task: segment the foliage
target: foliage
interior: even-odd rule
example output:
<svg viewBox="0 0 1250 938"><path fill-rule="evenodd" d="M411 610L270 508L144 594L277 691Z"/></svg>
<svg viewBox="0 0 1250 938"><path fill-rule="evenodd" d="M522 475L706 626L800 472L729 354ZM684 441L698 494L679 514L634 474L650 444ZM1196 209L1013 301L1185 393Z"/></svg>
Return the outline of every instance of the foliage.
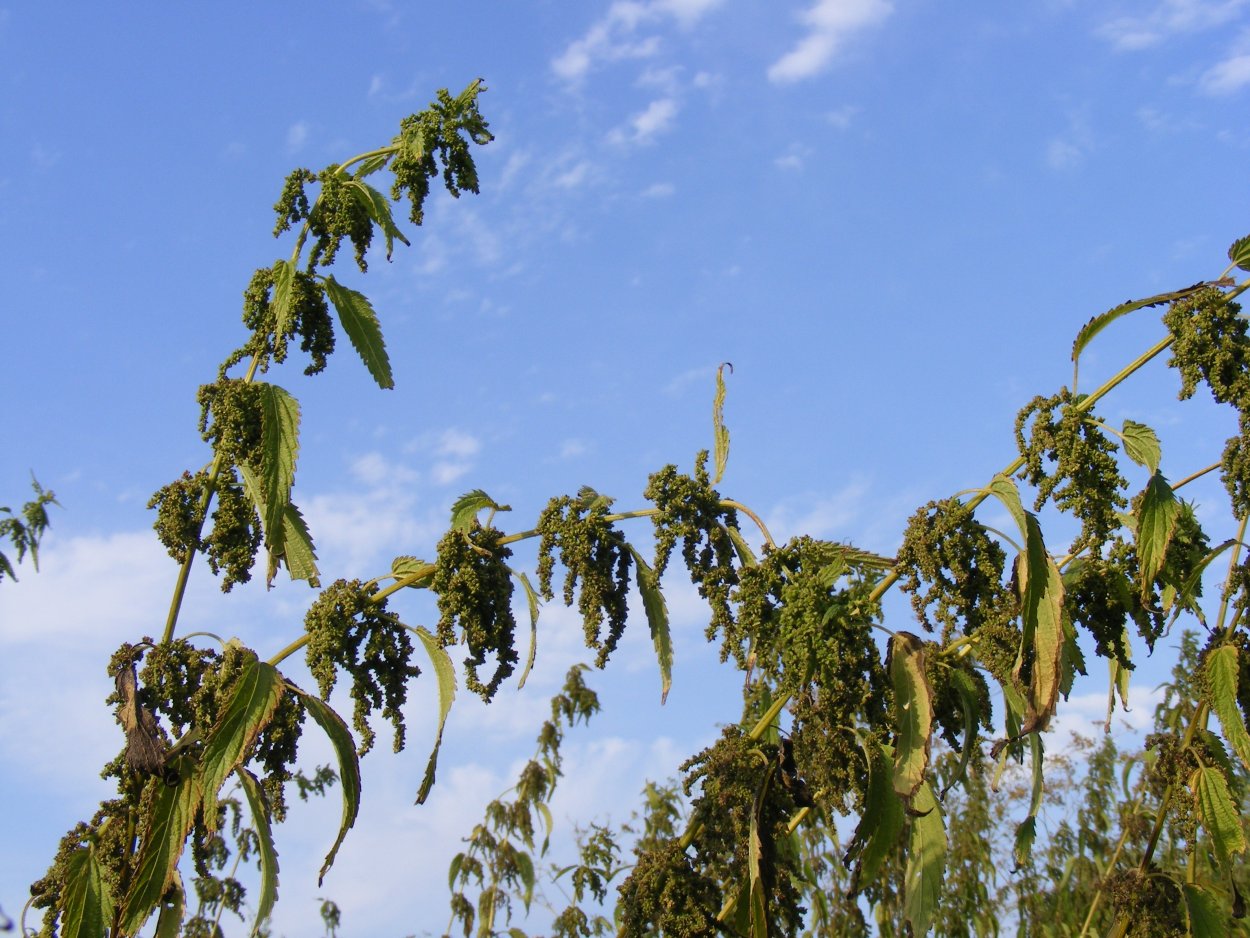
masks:
<svg viewBox="0 0 1250 938"><path fill-rule="evenodd" d="M267 377L299 346L311 375L325 372L340 328L380 388L395 385L378 315L367 297L329 274L346 239L362 274L375 238L408 244L390 205L407 197L410 221L420 225L431 179L440 175L451 196L479 190L471 148L491 140L473 85L404 120L391 144L286 180L276 206L275 236L293 235L292 254L254 271L244 292L245 341L198 392L200 433L213 457L155 493L156 533L180 569L164 634L122 644L107 665L125 745L104 771L118 791L64 837L31 902L45 913L40 934L134 936L154 920L157 934L216 935L227 910L261 933L277 897L279 861L273 830L292 787L302 797L339 786L343 811L321 874L330 868L361 807L359 759L373 747L375 710L392 724L396 750L406 743L402 706L421 669L412 661L416 634L439 686L439 730L417 797L429 794L458 679L449 648L464 646L464 684L488 703L521 666L520 685L535 660L541 600L578 607L594 668L607 667L639 595L666 694L674 654L661 579L676 556L710 611L706 637L743 674L743 703L714 744L685 762L680 786L647 786L643 810L619 828L597 822L579 832L574 863L552 864L552 797L562 776L565 735L599 711L588 664L572 668L512 789L490 802L450 866L450 934L523 938L531 913L559 936L1000 935L1212 935L1244 930L1243 857L1250 845L1241 810L1250 769L1250 640L1245 627L1250 569L1242 554L1250 495L1250 337L1235 300L1250 284L1218 279L1118 306L1083 326L1073 347L1074 385L1028 401L1016 422L1017 457L977 488L927 502L910 517L895 558L804 535L779 546L751 508L721 494L729 451L723 366L717 371L712 452L699 452L689 475L670 464L648 477L644 507L625 511L591 488L550 500L532 529L509 532L496 521L508 508L477 489L457 500L432 564L404 554L379 576L320 585L313 537L291 497L299 458L300 403ZM1152 649L1182 617L1204 631L1187 634L1146 750L1123 757L1110 743L1081 745L1085 767L1048 749L1046 732L1092 653L1108 662L1110 700L1124 699L1137 646ZM248 580L262 553L267 584L282 570L316 590L302 634L267 658L236 640L205 648L176 633L189 569L200 552L226 589ZM1114 430L1094 408L1169 348L1185 399L1205 383L1216 402L1236 409L1240 426L1216 463L1169 483L1157 434L1132 418ZM1164 336L1094 392L1077 392L1079 355L1121 316L1166 304ZM1232 512L1197 511L1177 494L1190 480L1221 467ZM387 603L402 588L431 589L440 615L434 630L406 625ZM20 558L37 547L51 497L36 486L35 512L1 521ZM330 741L336 765L301 774L297 750L309 717ZM887 623L883 597L896 586L909 596L919 633ZM1065 515L1077 534L1061 553L1046 542L1041 515ZM279 669L303 649L318 693L300 689ZM522 666L516 612L518 583L530 614L529 654ZM621 523L651 518L654 551L631 544ZM515 544L535 539L537 590L514 556ZM329 702L341 676L350 678L351 726ZM1218 558L1228 563L1213 612L1202 604ZM327 935L342 928L337 905L321 906ZM989 527L990 510L1005 512L1011 533ZM366 179L390 171L390 199ZM1245 238L1229 252L1236 265L1246 262Z"/></svg>
<svg viewBox="0 0 1250 938"><path fill-rule="evenodd" d="M33 566L38 569L38 551L41 540L49 524L46 505L57 504L53 491L43 489L36 479L31 478L35 497L24 504L19 513L6 506L0 506L0 545L9 542L19 564L29 552ZM4 552L0 550L0 582L7 576L11 579L17 579L12 563Z"/></svg>

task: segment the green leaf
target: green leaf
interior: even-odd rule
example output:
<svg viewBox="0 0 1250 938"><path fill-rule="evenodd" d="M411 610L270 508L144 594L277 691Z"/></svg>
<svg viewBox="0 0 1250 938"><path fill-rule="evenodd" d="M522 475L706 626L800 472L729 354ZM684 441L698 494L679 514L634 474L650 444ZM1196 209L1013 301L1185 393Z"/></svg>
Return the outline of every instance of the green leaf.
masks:
<svg viewBox="0 0 1250 938"><path fill-rule="evenodd" d="M643 602L660 671L661 681L661 704L665 703L672 681L673 650L667 606L658 578L642 556L633 546L628 545L635 564L636 580Z"/></svg>
<svg viewBox="0 0 1250 938"><path fill-rule="evenodd" d="M770 938L768 923L767 898L762 866L764 862L764 846L759 824L767 791L771 784L775 768L775 762L769 769L756 792L750 819L748 846L749 896L749 938Z"/></svg>
<svg viewBox="0 0 1250 938"><path fill-rule="evenodd" d="M202 786L204 823L211 832L217 829L217 794L227 777L249 757L251 748L259 734L270 721L284 693L284 680L274 666L253 658L244 665L231 690L229 699L220 709L215 723L206 736L198 770Z"/></svg>
<svg viewBox="0 0 1250 938"><path fill-rule="evenodd" d="M1157 434L1149 426L1127 419L1123 422L1122 435L1125 452L1134 462L1147 468L1154 474L1158 472L1161 459L1161 447Z"/></svg>
<svg viewBox="0 0 1250 938"><path fill-rule="evenodd" d="M536 880L533 861L529 854L522 850L517 850L512 855L515 862L518 874L524 887L522 898L527 912L529 911L532 901Z"/></svg>
<svg viewBox="0 0 1250 938"><path fill-rule="evenodd" d="M858 858L858 864L852 873L851 892L857 893L862 883L871 882L877 879L883 862L894 852L904 826L905 814L902 803L895 793L892 782L892 749L856 734L857 738L866 756L868 768L868 782L861 817L845 853L844 862L849 866Z"/></svg>
<svg viewBox="0 0 1250 938"><path fill-rule="evenodd" d="M1190 934L1195 938L1225 938L1229 933L1227 917L1221 910L1217 898L1207 889L1199 885L1186 883L1182 885L1188 917Z"/></svg>
<svg viewBox="0 0 1250 938"><path fill-rule="evenodd" d="M282 518L283 530L283 556L292 580L306 580L312 588L320 587L319 570L316 564L316 554L308 527L299 509L292 503L288 503L284 509Z"/></svg>
<svg viewBox="0 0 1250 938"><path fill-rule="evenodd" d="M343 795L343 809L340 827L337 837L324 862L319 874L318 886L322 883L349 829L353 826L359 810L360 788L359 758L350 731L345 723L334 710L314 695L307 694L288 681L286 686L297 694L309 713L325 732L336 752Z"/></svg>
<svg viewBox="0 0 1250 938"><path fill-rule="evenodd" d="M396 226L392 216L389 200L379 191L361 180L362 172L358 170L356 176L347 184L350 190L359 203L383 232L386 243L386 259L391 261L394 240L397 239L407 246L411 245L400 229Z"/></svg>
<svg viewBox="0 0 1250 938"><path fill-rule="evenodd" d="M1138 517L1136 547L1140 565L1140 587L1143 598L1150 594L1154 580L1163 568L1168 546L1175 532L1182 505L1165 478L1156 471L1147 484L1137 513Z"/></svg>
<svg viewBox="0 0 1250 938"><path fill-rule="evenodd" d="M1247 842L1241 826L1237 808L1231 796L1226 778L1218 768L1204 766L1195 769L1190 778L1190 787L1193 794L1195 811L1202 826L1207 832L1220 866L1226 876L1231 874L1230 860L1232 855L1244 852L1247 848Z"/></svg>
<svg viewBox="0 0 1250 938"><path fill-rule="evenodd" d="M432 575L433 566L420 559L410 555L402 555L394 558L391 569L392 574L399 578L407 577L424 571ZM418 588L425 583L424 579L407 584L413 588Z"/></svg>
<svg viewBox="0 0 1250 938"><path fill-rule="evenodd" d="M341 285L330 274L324 281L326 292L335 308L345 332L371 375L382 389L393 389L394 383L390 363L377 317L368 299L361 293Z"/></svg>
<svg viewBox="0 0 1250 938"><path fill-rule="evenodd" d="M276 571L278 558L284 556L285 515L295 474L300 416L298 402L282 388L268 383L257 383L261 404L262 426L261 475L259 497L269 558L269 583Z"/></svg>
<svg viewBox="0 0 1250 938"><path fill-rule="evenodd" d="M448 881L448 888L450 892L455 892L455 883L459 874L466 856L465 852L460 852L452 860L449 866Z"/></svg>
<svg viewBox="0 0 1250 938"><path fill-rule="evenodd" d="M1105 328L1117 319L1136 310L1168 303L1189 295L1204 287L1206 283L1198 283L1174 292L1161 294L1138 300L1126 301L1100 315L1091 318L1079 331L1074 342L1071 358L1074 363L1078 360L1079 356L1092 339Z"/></svg>
<svg viewBox="0 0 1250 938"><path fill-rule="evenodd" d="M353 174L353 179L362 179L384 168L391 158L391 154L376 154L361 161Z"/></svg>
<svg viewBox="0 0 1250 938"><path fill-rule="evenodd" d="M109 931L113 916L113 900L104 877L104 870L96 854L94 846L87 846L74 851L68 858L65 869L65 879L61 897L62 909L59 934L65 938L101 938Z"/></svg>
<svg viewBox="0 0 1250 938"><path fill-rule="evenodd" d="M518 690L523 688L536 660L537 627L540 611L539 598L528 578L524 572L518 572L508 568L510 574L520 582L526 595L530 621L530 643L526 663L517 685Z"/></svg>
<svg viewBox="0 0 1250 938"><path fill-rule="evenodd" d="M168 785L156 778L148 782L157 788L146 821L128 892L122 904L121 931L126 934L136 934L159 903L173 879L184 845L201 805L203 791L199 773L193 771L189 760L181 760L174 767L181 776L177 785Z"/></svg>
<svg viewBox="0 0 1250 938"><path fill-rule="evenodd" d="M755 565L757 561L755 556L749 545L739 529L733 526L723 527L729 537L742 565Z"/></svg>
<svg viewBox="0 0 1250 938"><path fill-rule="evenodd" d="M186 894L180 875L176 870L172 882L162 899L156 927L153 938L177 938L181 935L183 920L186 913Z"/></svg>
<svg viewBox="0 0 1250 938"><path fill-rule="evenodd" d="M258 842L261 882L253 933L257 933L268 921L277 897L277 890L279 866L273 840L270 811L268 800L258 780L248 771L241 766L235 770L249 805Z"/></svg>
<svg viewBox="0 0 1250 938"><path fill-rule="evenodd" d="M455 530L466 531L470 530L479 512L485 509L489 509L493 511L507 511L511 510L509 506L501 505L480 489L474 489L464 494L453 504L451 512L451 528Z"/></svg>
<svg viewBox="0 0 1250 938"><path fill-rule="evenodd" d="M956 667L948 672L950 683L957 693L963 718L964 735L961 745L961 757L958 769L951 780L950 785L966 777L966 771L974 751L978 750L976 739L980 719L979 704L979 695L971 677L966 671Z"/></svg>
<svg viewBox="0 0 1250 938"><path fill-rule="evenodd" d="M1250 235L1236 240L1230 247L1228 251L1229 260L1238 267L1243 270L1250 271Z"/></svg>
<svg viewBox="0 0 1250 938"><path fill-rule="evenodd" d="M279 337L284 336L291 331L292 301L295 267L289 260L279 260L273 265L274 281L272 303L275 319L275 335Z"/></svg>
<svg viewBox="0 0 1250 938"><path fill-rule="evenodd" d="M931 692L925 673L925 650L923 641L913 634L900 631L890 638L888 663L894 694L894 723L896 734L893 786L898 796L910 800L924 780L930 753L932 710Z"/></svg>
<svg viewBox="0 0 1250 938"><path fill-rule="evenodd" d="M433 664L438 683L439 695L439 718L435 741L416 800L416 804L423 804L435 782L438 755L440 750L446 720L455 698L457 686L454 666L447 652L439 643L436 637L422 626L411 629L417 634Z"/></svg>
<svg viewBox="0 0 1250 938"><path fill-rule="evenodd" d="M1227 644L1214 649L1208 653L1205 661L1207 702L1218 718L1225 737L1234 751L1245 766L1250 767L1250 737L1237 701L1240 664L1239 659L1240 651L1237 645Z"/></svg>
<svg viewBox="0 0 1250 938"><path fill-rule="evenodd" d="M1024 867L1032 853L1032 848L1036 838L1036 819L1035 815L1029 815L1017 826L1013 850L1013 859L1017 869Z"/></svg>
<svg viewBox="0 0 1250 938"><path fill-rule="evenodd" d="M913 800L913 819L905 873L904 896L904 914L915 936L927 935L931 917L940 900L947 844L945 828L941 812L930 786L926 781L918 790Z"/></svg>
<svg viewBox="0 0 1250 938"><path fill-rule="evenodd" d="M726 362L718 366L716 374L716 388L713 405L715 474L711 484L716 485L722 480L728 459L730 441L729 430L724 426L723 412L726 390L723 374L726 367L732 374L733 368L731 363Z"/></svg>

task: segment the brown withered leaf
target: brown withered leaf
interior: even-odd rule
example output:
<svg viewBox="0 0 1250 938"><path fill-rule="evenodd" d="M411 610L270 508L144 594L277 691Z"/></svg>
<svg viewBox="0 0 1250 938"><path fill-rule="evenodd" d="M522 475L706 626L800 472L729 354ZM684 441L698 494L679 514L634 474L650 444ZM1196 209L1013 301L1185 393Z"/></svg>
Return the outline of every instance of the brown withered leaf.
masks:
<svg viewBox="0 0 1250 938"><path fill-rule="evenodd" d="M133 662L129 667L121 668L116 679L116 688L120 700L117 717L127 737L126 761L134 770L160 776L164 774L166 754L166 746L160 735L155 715L139 704L137 697L138 684Z"/></svg>

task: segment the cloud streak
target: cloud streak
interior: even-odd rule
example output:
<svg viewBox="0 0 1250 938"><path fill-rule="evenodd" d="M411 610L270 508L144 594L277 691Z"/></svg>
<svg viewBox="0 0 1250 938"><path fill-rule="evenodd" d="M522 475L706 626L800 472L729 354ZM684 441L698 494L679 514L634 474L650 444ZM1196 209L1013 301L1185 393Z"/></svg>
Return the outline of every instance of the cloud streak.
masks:
<svg viewBox="0 0 1250 938"><path fill-rule="evenodd" d="M793 83L814 77L825 70L851 37L870 27L880 24L894 11L890 0L818 0L799 16L799 21L808 28L806 34L784 55L770 66L767 72L769 80L778 84Z"/></svg>

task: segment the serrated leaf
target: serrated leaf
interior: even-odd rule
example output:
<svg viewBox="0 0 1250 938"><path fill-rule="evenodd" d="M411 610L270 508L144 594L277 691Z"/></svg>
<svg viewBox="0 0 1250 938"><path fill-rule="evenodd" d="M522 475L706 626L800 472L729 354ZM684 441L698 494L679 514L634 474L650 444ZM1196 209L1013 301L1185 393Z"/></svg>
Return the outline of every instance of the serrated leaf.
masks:
<svg viewBox="0 0 1250 938"><path fill-rule="evenodd" d="M1075 363L1084 349L1095 336L1117 319L1136 310L1171 302L1189 295L1204 287L1206 283L1198 283L1173 292L1161 294L1139 300L1126 301L1101 314L1090 319L1079 331L1074 342L1071 359Z"/></svg>
<svg viewBox="0 0 1250 938"><path fill-rule="evenodd" d="M391 158L391 154L376 154L361 161L357 168L353 174L353 178L357 179L361 179L383 169L387 164Z"/></svg>
<svg viewBox="0 0 1250 938"><path fill-rule="evenodd" d="M1191 938L1225 938L1229 933L1227 917L1221 910L1219 902L1211 892L1200 885L1187 883L1182 885L1189 922Z"/></svg>
<svg viewBox="0 0 1250 938"><path fill-rule="evenodd" d="M452 860L449 866L448 881L448 888L450 892L455 892L455 883L466 857L465 853L461 852L456 855Z"/></svg>
<svg viewBox="0 0 1250 938"><path fill-rule="evenodd" d="M282 676L273 665L254 659L243 665L226 702L220 709L216 721L206 736L198 770L202 786L204 823L211 832L217 829L217 795L227 776L245 761L258 735L270 721L281 700L285 687Z"/></svg>
<svg viewBox="0 0 1250 938"><path fill-rule="evenodd" d="M1017 870L1023 867L1028 861L1032 853L1032 848L1036 838L1036 817L1029 814L1017 827L1015 835L1013 850L1013 859Z"/></svg>
<svg viewBox="0 0 1250 938"><path fill-rule="evenodd" d="M275 559L284 555L285 516L294 479L298 452L300 412L297 400L280 387L266 383L257 383L261 407L261 428L262 434L260 496L263 501L263 520L271 570L276 567Z"/></svg>
<svg viewBox="0 0 1250 938"><path fill-rule="evenodd" d="M104 874L104 870L92 845L78 849L69 855L65 868L65 878L61 896L62 907L59 934L65 938L100 938L107 934L113 918L113 901Z"/></svg>
<svg viewBox="0 0 1250 938"><path fill-rule="evenodd" d="M393 242L397 239L407 246L411 245L401 230L396 226L392 216L389 200L379 191L361 180L362 174L359 170L348 185L353 195L371 218L383 232L386 243L386 259L391 261L393 250Z"/></svg>
<svg viewBox="0 0 1250 938"><path fill-rule="evenodd" d="M1168 482L1160 473L1155 472L1147 484L1138 512L1136 547L1140 565L1140 588L1143 598L1150 594L1155 579L1164 566L1167 549L1175 532L1181 509L1180 503Z"/></svg>
<svg viewBox="0 0 1250 938"><path fill-rule="evenodd" d="M540 855L545 855L549 845L550 836L553 833L554 825L553 817L547 804L541 801L535 803L544 824L544 840L540 850Z"/></svg>
<svg viewBox="0 0 1250 938"><path fill-rule="evenodd" d="M726 389L723 374L727 366L732 374L733 368L731 363L726 362L718 366L716 374L716 388L713 405L714 431L714 451L715 473L711 484L716 485L722 480L728 459L730 441L729 432L724 423L723 416L723 409L726 393Z"/></svg>
<svg viewBox="0 0 1250 938"><path fill-rule="evenodd" d="M451 511L451 528L455 530L466 531L470 530L479 512L485 509L496 511L507 511L511 508L499 504L481 489L474 489L460 496L453 505Z"/></svg>
<svg viewBox="0 0 1250 938"><path fill-rule="evenodd" d="M1063 631L1063 644L1061 653L1059 693L1067 700L1073 687L1076 674L1087 675L1087 671L1084 656L1079 644L1077 632L1069 614L1065 610L1061 615Z"/></svg>
<svg viewBox="0 0 1250 938"><path fill-rule="evenodd" d="M301 512L293 503L288 503L283 512L283 556L292 580L306 580L312 588L320 587L319 570L316 564L316 555L310 532Z"/></svg>
<svg viewBox="0 0 1250 938"><path fill-rule="evenodd" d="M518 690L523 688L536 660L537 628L540 610L539 598L526 574L508 568L510 574L520 582L526 595L530 621L530 640L526 663L517 685Z"/></svg>
<svg viewBox="0 0 1250 938"><path fill-rule="evenodd" d="M340 827L336 840L327 855L319 874L318 886L322 883L348 831L354 824L359 810L360 788L359 758L350 731L345 723L337 713L317 697L306 693L288 682L286 687L296 693L308 712L327 735L336 754L343 794L343 809Z"/></svg>
<svg viewBox="0 0 1250 938"><path fill-rule="evenodd" d="M326 292L337 312L343 329L371 375L382 389L393 389L394 383L390 363L377 316L368 299L361 293L341 285L330 274L324 281Z"/></svg>
<svg viewBox="0 0 1250 938"><path fill-rule="evenodd" d="M201 805L202 789L199 773L192 770L189 760L184 760L173 767L182 775L177 785L166 785L162 780L154 779L148 783L157 787L148 816L127 894L122 903L121 931L126 934L136 934L160 902L175 873L186 839Z"/></svg>
<svg viewBox="0 0 1250 938"><path fill-rule="evenodd" d="M642 598L661 677L661 705L665 703L672 681L673 650L667 606L658 578L642 556L633 546L628 546L634 560L637 585Z"/></svg>
<svg viewBox="0 0 1250 938"><path fill-rule="evenodd" d="M529 854L521 850L513 852L513 858L524 889L522 900L528 913L532 902L536 881L534 868L532 859Z"/></svg>
<svg viewBox="0 0 1250 938"><path fill-rule="evenodd" d="M1218 768L1202 766L1194 770L1190 778L1190 787L1193 794L1195 811L1199 821L1208 834L1219 864L1226 876L1231 873L1230 860L1233 855L1244 852L1247 848L1247 842L1241 826L1236 806L1231 796L1226 778Z"/></svg>
<svg viewBox="0 0 1250 938"><path fill-rule="evenodd" d="M750 818L748 846L749 900L749 938L769 938L767 899L763 872L764 854L764 845L759 823L767 790L771 783L775 767L771 767L756 792Z"/></svg>
<svg viewBox="0 0 1250 938"><path fill-rule="evenodd" d="M1240 665L1239 659L1240 651L1236 645L1226 644L1214 649L1207 655L1205 664L1207 701L1219 721L1225 737L1234 751L1245 766L1250 767L1250 737L1237 701Z"/></svg>
<svg viewBox="0 0 1250 938"><path fill-rule="evenodd" d="M896 733L893 787L899 797L910 800L924 780L930 753L932 714L932 698L925 671L925 649L923 641L913 634L900 631L891 636L888 655L890 675L894 692L893 720Z"/></svg>
<svg viewBox="0 0 1250 938"><path fill-rule="evenodd" d="M275 335L279 337L286 336L291 329L292 301L295 267L289 260L279 260L273 265L274 280L272 304L275 320Z"/></svg>
<svg viewBox="0 0 1250 938"><path fill-rule="evenodd" d="M416 633L430 658L435 670L439 691L439 718L435 741L416 800L416 804L423 804L435 782L438 755L440 750L446 720L455 698L457 687L454 666L447 652L440 644L435 636L423 627L419 626L411 630Z"/></svg>
<svg viewBox="0 0 1250 938"><path fill-rule="evenodd" d="M162 899L156 927L153 938L179 938L186 911L186 897L180 874L176 870L171 883Z"/></svg>
<svg viewBox="0 0 1250 938"><path fill-rule="evenodd" d="M1157 434L1149 426L1127 419L1123 422L1122 435L1125 452L1134 462L1149 469L1152 474L1158 472L1161 460L1161 447Z"/></svg>
<svg viewBox="0 0 1250 938"><path fill-rule="evenodd" d="M974 751L978 751L976 739L980 718L978 692L969 674L960 668L952 668L948 673L950 682L959 699L963 721L964 735L961 744L961 756L958 769L949 785L954 785L958 780L966 778L966 771Z"/></svg>
<svg viewBox="0 0 1250 938"><path fill-rule="evenodd" d="M912 826L904 882L904 916L911 925L913 935L922 936L927 934L931 918L940 900L947 845L945 828L941 811L929 784L925 782L917 791L912 803L913 813Z"/></svg>
<svg viewBox="0 0 1250 938"><path fill-rule="evenodd" d="M432 565L428 564L423 560L411 555L403 555L393 558L391 569L392 574L399 578L407 577L421 572L425 569L432 569ZM416 582L408 585L415 587Z"/></svg>
<svg viewBox="0 0 1250 938"><path fill-rule="evenodd" d="M253 931L255 935L268 921L277 897L279 866L273 840L269 802L259 782L245 767L239 766L236 772L249 805L258 842L261 885Z"/></svg>
<svg viewBox="0 0 1250 938"><path fill-rule="evenodd" d="M868 783L860 820L848 845L843 861L849 865L859 860L852 873L851 893L857 893L861 883L874 881L878 876L883 862L894 852L904 825L905 815L903 805L895 793L892 782L893 750L857 735L857 739L866 756L868 769Z"/></svg>
<svg viewBox="0 0 1250 938"><path fill-rule="evenodd" d="M1239 268L1246 271L1250 271L1250 235L1236 240L1230 247L1228 251L1229 260Z"/></svg>

